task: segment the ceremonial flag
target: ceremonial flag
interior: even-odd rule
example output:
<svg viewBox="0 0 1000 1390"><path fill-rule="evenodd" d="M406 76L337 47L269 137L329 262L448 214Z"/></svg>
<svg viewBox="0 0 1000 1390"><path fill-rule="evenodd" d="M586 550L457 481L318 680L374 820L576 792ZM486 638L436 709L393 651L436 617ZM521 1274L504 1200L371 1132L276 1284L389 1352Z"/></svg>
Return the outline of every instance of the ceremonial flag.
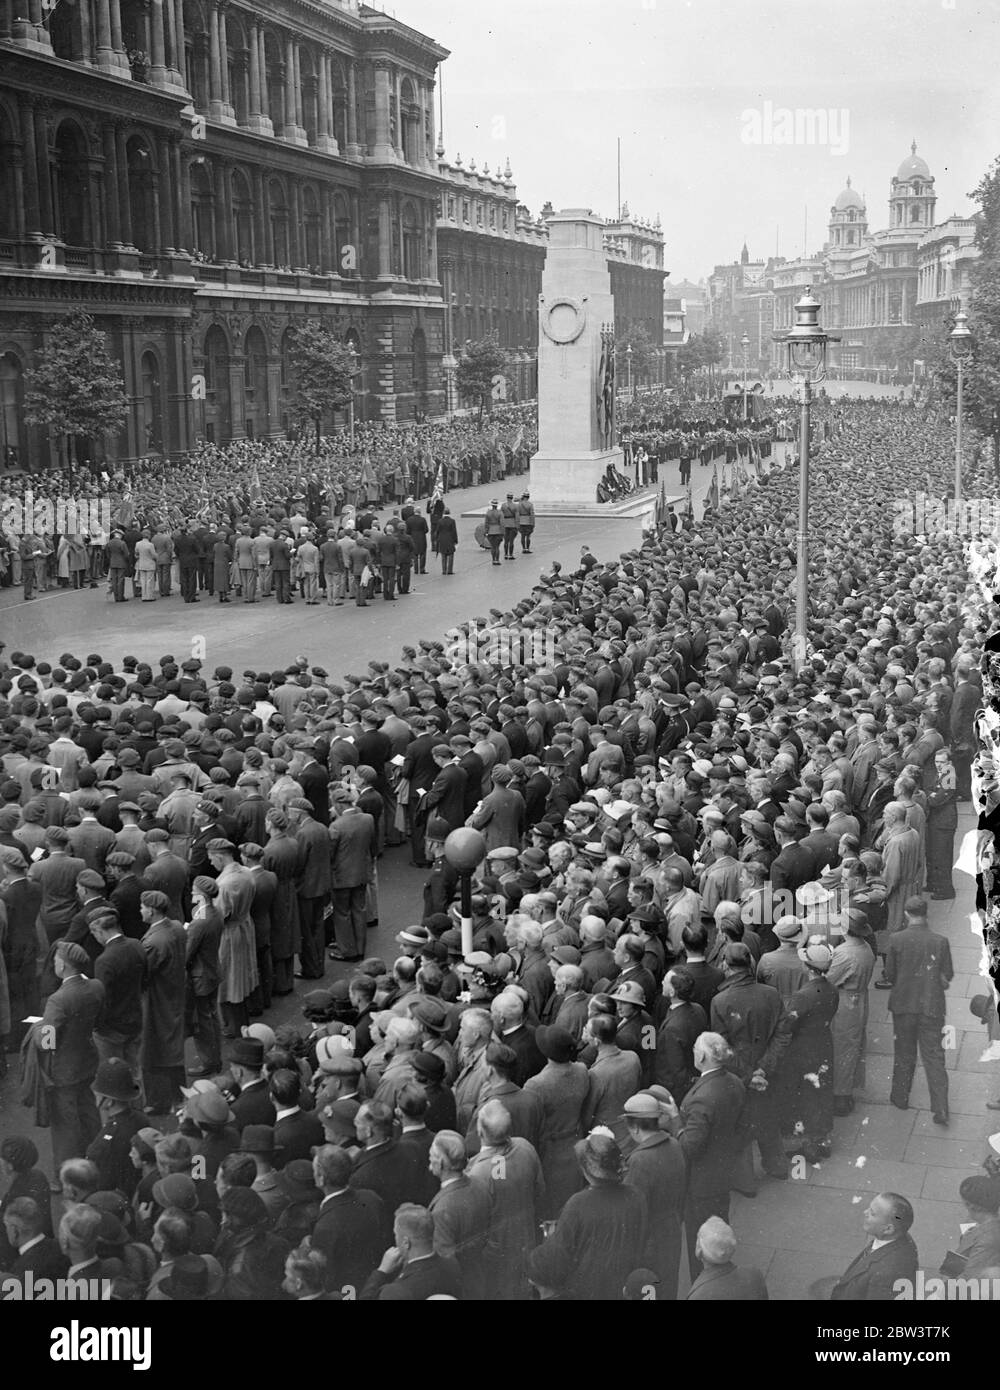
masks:
<svg viewBox="0 0 1000 1390"><path fill-rule="evenodd" d="M513 454L516 456L524 441L524 427L522 423L511 446Z"/></svg>
<svg viewBox="0 0 1000 1390"><path fill-rule="evenodd" d="M693 520L694 516L693 499L690 480L687 485L686 502L686 514Z"/></svg>
<svg viewBox="0 0 1000 1390"><path fill-rule="evenodd" d="M733 473L730 490L730 495L732 500L738 500L741 494L739 472L740 464L738 459L734 464Z"/></svg>
<svg viewBox="0 0 1000 1390"><path fill-rule="evenodd" d="M360 480L362 486L372 488L377 487L377 478L367 450L363 455Z"/></svg>
<svg viewBox="0 0 1000 1390"><path fill-rule="evenodd" d="M713 465L713 476L708 493L707 500L708 507L713 510L717 510L719 503L719 488L718 465Z"/></svg>
<svg viewBox="0 0 1000 1390"><path fill-rule="evenodd" d="M257 501L263 499L263 492L257 463L255 461L252 468L250 482L250 494L251 500Z"/></svg>
<svg viewBox="0 0 1000 1390"><path fill-rule="evenodd" d="M443 461L438 463L431 500L432 504L438 500L443 498L445 489L444 480Z"/></svg>

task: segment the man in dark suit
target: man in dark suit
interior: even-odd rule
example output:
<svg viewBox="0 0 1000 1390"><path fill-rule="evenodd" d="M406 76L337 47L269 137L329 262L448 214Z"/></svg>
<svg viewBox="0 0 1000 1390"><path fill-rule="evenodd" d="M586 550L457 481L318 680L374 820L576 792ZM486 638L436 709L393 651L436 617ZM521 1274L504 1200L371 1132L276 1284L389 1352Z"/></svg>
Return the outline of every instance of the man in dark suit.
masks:
<svg viewBox="0 0 1000 1390"><path fill-rule="evenodd" d="M12 1277L24 1279L30 1271L36 1280L45 1278L54 1280L65 1276L69 1265L56 1240L45 1235L46 1219L37 1202L29 1197L17 1197L9 1203L3 1212L3 1223L7 1240L15 1255L6 1272Z"/></svg>
<svg viewBox="0 0 1000 1390"><path fill-rule="evenodd" d="M404 519L404 525L413 545L413 563L414 573L421 574L426 573L426 567L428 524L424 516L416 511Z"/></svg>
<svg viewBox="0 0 1000 1390"><path fill-rule="evenodd" d="M323 1124L313 1111L302 1111L300 1104L302 1082L299 1073L279 1068L271 1077L269 1085L270 1097L275 1109L274 1134L276 1154L275 1167L282 1168L293 1160L310 1158L314 1148L324 1144Z"/></svg>
<svg viewBox="0 0 1000 1390"><path fill-rule="evenodd" d="M423 1087L415 1080L403 1085L396 1096L396 1115L402 1127L398 1142L400 1147L410 1154L413 1168L413 1176L410 1188L412 1195L411 1200L417 1201L419 1205L429 1205L438 1189L438 1182L431 1169L429 1158L434 1135L426 1125L428 1099Z"/></svg>
<svg viewBox="0 0 1000 1390"><path fill-rule="evenodd" d="M179 532L174 536L174 552L179 564L181 594L185 603L198 602L197 592L200 549L197 539L188 530L187 525L182 525Z"/></svg>
<svg viewBox="0 0 1000 1390"><path fill-rule="evenodd" d="M657 1033L654 1073L656 1083L666 1088L678 1106L691 1087L696 1075L693 1057L694 1045L697 1037L709 1027L703 1007L691 1001L696 982L686 968L678 967L667 972L661 989L667 1005L667 1011Z"/></svg>
<svg viewBox="0 0 1000 1390"><path fill-rule="evenodd" d="M311 803L313 819L324 827L328 826L330 818L328 787L329 775L326 769L315 758L315 749L305 751L305 759L296 774L296 778L303 790L303 796Z"/></svg>
<svg viewBox="0 0 1000 1390"><path fill-rule="evenodd" d="M323 1195L318 1217L309 1239L310 1245L327 1256L327 1289L343 1293L348 1288L356 1296L376 1265L384 1243L382 1239L385 1223L383 1203L379 1196L369 1189L351 1185L352 1158L344 1148L325 1143L313 1156L314 1182Z"/></svg>
<svg viewBox="0 0 1000 1390"><path fill-rule="evenodd" d="M276 1110L270 1096L267 1083L262 1074L264 1055L263 1043L254 1038L240 1038L234 1041L229 1051L230 1068L241 1091L232 1104L235 1125L240 1131L248 1125L274 1126L276 1119Z"/></svg>
<svg viewBox="0 0 1000 1390"><path fill-rule="evenodd" d="M982 698L982 690L970 680L972 667L960 660L956 668L956 685L949 712L949 729L952 757L956 773L956 789L959 802L971 798L971 764L977 745L974 723L976 710Z"/></svg>
<svg viewBox="0 0 1000 1390"><path fill-rule="evenodd" d="M400 1141L393 1137L394 1115L390 1107L379 1102L369 1101L360 1107L355 1118L356 1135L364 1146L356 1158L350 1185L352 1189L367 1189L381 1198L383 1205L383 1222L382 1238L386 1243L391 1235L391 1222L396 1209L404 1203L411 1201L414 1192L424 1192L423 1179L415 1171L413 1150L401 1147Z"/></svg>
<svg viewBox="0 0 1000 1390"><path fill-rule="evenodd" d="M87 954L74 942L57 946L54 962L55 972L61 984L47 1001L41 1024L36 1025L36 1037L42 1069L48 1083L54 1169L67 1159L82 1156L99 1129L99 1119L91 1086L97 1071L98 1053L93 1040L93 1032L100 1022L105 1002L105 988L99 981L89 979L82 973L89 965Z"/></svg>
<svg viewBox="0 0 1000 1390"><path fill-rule="evenodd" d="M140 1075L139 1051L142 1029L142 992L146 971L146 957L140 942L124 936L116 913L109 907L106 912L97 914L90 921L90 931L99 951L94 967L94 977L104 986L105 998L103 1016L93 1036L101 1061L119 1058L126 1063L137 1081Z"/></svg>
<svg viewBox="0 0 1000 1390"><path fill-rule="evenodd" d="M909 1233L914 1217L912 1205L905 1197L890 1192L877 1194L864 1212L863 1225L869 1239L866 1247L834 1284L829 1295L831 1301L894 1301L901 1290L896 1287L898 1281L908 1281L911 1298L919 1261L917 1249Z"/></svg>
<svg viewBox="0 0 1000 1390"><path fill-rule="evenodd" d="M327 826L319 822L308 800L303 797L289 800L287 810L295 837L302 849L302 858L296 886L299 914L301 941L299 953L301 977L305 979L320 979L324 973L324 911L329 899L331 882L330 857L330 839ZM324 781L324 799L327 794Z"/></svg>
<svg viewBox="0 0 1000 1390"><path fill-rule="evenodd" d="M393 1229L393 1247L384 1254L378 1268L367 1281L360 1295L361 1300L380 1301L424 1301L435 1295L445 1295L456 1300L462 1297L461 1269L455 1259L437 1254L434 1249L434 1218L425 1207L407 1203L396 1214Z"/></svg>
<svg viewBox="0 0 1000 1390"><path fill-rule="evenodd" d="M775 890L784 890L792 894L805 883L814 881L817 875L817 867L812 852L796 840L794 821L782 815L774 822L773 831L779 852L770 867L770 883Z"/></svg>
<svg viewBox="0 0 1000 1390"><path fill-rule="evenodd" d="M291 555L288 544L287 534L283 531L273 540L271 548L271 565L276 601L280 604L292 604L290 587Z"/></svg>
<svg viewBox="0 0 1000 1390"><path fill-rule="evenodd" d="M954 975L948 939L929 930L926 900L913 896L904 903L904 927L890 936L884 967L884 978L893 986L888 1000L894 1027L894 1061L890 1099L897 1108L906 1110L916 1064L918 1047L926 1074L934 1123L943 1126L948 1124L948 1077L943 1053L942 1032L946 1009L945 993Z"/></svg>
<svg viewBox="0 0 1000 1390"><path fill-rule="evenodd" d="M0 852L0 863L4 875L0 889L0 903L6 911L7 926L1 944L8 982L11 1026L6 1042L9 1047L19 1047L27 1027L21 1020L38 1013L39 1004L36 959L38 948L36 923L43 896L41 886L27 879L27 864L20 851L5 846Z"/></svg>
<svg viewBox="0 0 1000 1390"><path fill-rule="evenodd" d="M123 934L130 939L140 939L146 930L141 915L141 896L145 886L134 870L135 856L124 850L115 850L108 857L106 868L110 881L114 883L109 899L111 907L117 912Z"/></svg>
<svg viewBox="0 0 1000 1390"><path fill-rule="evenodd" d="M741 1127L746 1095L743 1083L726 1068L734 1054L718 1033L701 1034L694 1048L694 1063L699 1075L680 1105L680 1129L678 1137L688 1165L689 1180L685 1208L685 1223L690 1273L693 1280L701 1270L701 1263L696 1253L697 1232L711 1215L727 1221L736 1161L744 1142Z"/></svg>
<svg viewBox="0 0 1000 1390"><path fill-rule="evenodd" d="M372 816L335 796L331 823L328 831L331 848L331 880L334 930L336 943L329 951L331 959L343 961L357 960L364 956L367 931L366 890L371 877L376 849L376 826Z"/></svg>
<svg viewBox="0 0 1000 1390"><path fill-rule="evenodd" d="M429 790L421 800L421 810L428 814L432 811L448 823L451 831L465 824L465 796L467 784L467 774L455 760L451 748L444 743L433 747L432 753L438 772Z"/></svg>

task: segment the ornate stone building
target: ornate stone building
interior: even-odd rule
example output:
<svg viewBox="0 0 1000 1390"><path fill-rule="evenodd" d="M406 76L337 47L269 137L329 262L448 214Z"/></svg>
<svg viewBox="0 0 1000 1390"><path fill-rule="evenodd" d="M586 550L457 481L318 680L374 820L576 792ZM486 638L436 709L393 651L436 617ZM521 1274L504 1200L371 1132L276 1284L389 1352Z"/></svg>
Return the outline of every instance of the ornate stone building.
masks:
<svg viewBox="0 0 1000 1390"><path fill-rule="evenodd" d="M214 0L3 0L0 12L0 382L4 444L45 461L50 442L24 427L19 408L22 374L55 318L78 306L94 314L122 362L132 411L116 449L120 456L187 449L199 435L219 440L281 433L288 417L285 387L290 333L306 317L319 317L355 343L363 365L357 404L360 417L403 419L444 409L442 371L444 316L437 273L435 227L439 182L435 157L434 98L437 67L448 51L393 18L350 0L264 0L253 5Z"/></svg>
<svg viewBox="0 0 1000 1390"><path fill-rule="evenodd" d="M842 338L830 348L829 363L846 371L884 369L906 373L926 354L925 335L941 333L947 312L968 300L968 269L976 255L973 220L953 217L935 226L935 178L914 144L889 183L889 226L870 232L866 204L849 179L831 207L827 240L821 252L809 257L782 263L774 275L776 331L788 330L794 321L794 305L807 284L812 286L822 305L821 323ZM775 365L783 360L775 345Z"/></svg>

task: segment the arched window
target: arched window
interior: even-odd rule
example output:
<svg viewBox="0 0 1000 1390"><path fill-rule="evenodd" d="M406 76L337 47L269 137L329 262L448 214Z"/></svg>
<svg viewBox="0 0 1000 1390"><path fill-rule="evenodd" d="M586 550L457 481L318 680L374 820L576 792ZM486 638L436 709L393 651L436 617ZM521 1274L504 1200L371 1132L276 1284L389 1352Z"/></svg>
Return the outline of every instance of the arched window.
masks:
<svg viewBox="0 0 1000 1390"><path fill-rule="evenodd" d="M8 467L23 466L26 461L23 430L23 384L21 363L13 353L5 353L0 358L0 457Z"/></svg>
<svg viewBox="0 0 1000 1390"><path fill-rule="evenodd" d="M48 26L49 37L53 52L56 57L66 60L71 60L78 56L78 40L74 32L77 22L77 7L63 3L58 5L51 11Z"/></svg>
<svg viewBox="0 0 1000 1390"><path fill-rule="evenodd" d="M249 437L257 438L267 436L270 432L270 422L268 390L267 351L266 343L262 330L254 325L247 332L244 347L244 377L246 408L246 432Z"/></svg>
<svg viewBox="0 0 1000 1390"><path fill-rule="evenodd" d="M922 209L919 204L910 207L910 219L911 223L920 223L922 219Z"/></svg>
<svg viewBox="0 0 1000 1390"><path fill-rule="evenodd" d="M209 79L209 44L206 15L199 0L184 0L183 10L185 34L187 81L195 109L200 112L208 112L210 84Z"/></svg>
<svg viewBox="0 0 1000 1390"><path fill-rule="evenodd" d="M400 91L401 144L404 160L410 164L420 163L420 145L422 134L422 113L417 100L414 83L407 77L401 84Z"/></svg>
<svg viewBox="0 0 1000 1390"><path fill-rule="evenodd" d="M163 412L161 379L158 359L152 351L146 351L141 357L140 386L140 395L138 403L139 424L138 445L141 453L163 452Z"/></svg>
<svg viewBox="0 0 1000 1390"><path fill-rule="evenodd" d="M411 345L412 355L412 385L414 414L422 416L426 414L428 381L426 336L423 329L417 328L414 332Z"/></svg>
<svg viewBox="0 0 1000 1390"><path fill-rule="evenodd" d="M274 256L274 263L279 269L288 268L290 264L289 245L289 230L288 209L283 185L277 178L269 181L269 197L271 234Z"/></svg>
<svg viewBox="0 0 1000 1390"><path fill-rule="evenodd" d="M133 244L142 252L152 252L157 249L158 235L155 198L156 173L150 148L143 136L134 136L127 142L128 181L129 199L131 211Z"/></svg>
<svg viewBox="0 0 1000 1390"><path fill-rule="evenodd" d="M307 184L303 189L302 200L303 224L303 241L306 264L310 270L320 271L326 269L321 265L320 218L317 196L314 189Z"/></svg>
<svg viewBox="0 0 1000 1390"><path fill-rule="evenodd" d="M251 265L256 264L257 250L254 245L253 230L253 205L250 187L247 177L241 170L235 170L232 177L233 206L237 261Z"/></svg>
<svg viewBox="0 0 1000 1390"><path fill-rule="evenodd" d="M309 144L314 146L318 131L318 79L312 56L308 47L302 44L299 50L299 61L301 76L301 95L303 126L306 131Z"/></svg>
<svg viewBox="0 0 1000 1390"><path fill-rule="evenodd" d="M68 246L81 247L89 245L91 240L88 224L89 203L86 170L87 148L80 128L70 122L64 122L59 127L55 141L55 190L56 200L55 221L61 238Z"/></svg>
<svg viewBox="0 0 1000 1390"><path fill-rule="evenodd" d="M134 80L147 81L151 57L151 6L144 0L120 0L120 9L122 40Z"/></svg>
<svg viewBox="0 0 1000 1390"><path fill-rule="evenodd" d="M418 213L413 203L408 202L403 206L402 221L403 255L403 274L405 279L417 279L424 278L422 235Z"/></svg>
<svg viewBox="0 0 1000 1390"><path fill-rule="evenodd" d="M193 162L190 173L192 216L192 228L194 248L205 259L214 261L216 252L214 216L215 218L214 196L210 177L204 160L199 158Z"/></svg>
<svg viewBox="0 0 1000 1390"><path fill-rule="evenodd" d="M231 435L231 399L229 377L229 345L224 331L217 325L213 325L206 334L204 348L205 370L207 392L206 401L206 433L208 438L220 443L228 442Z"/></svg>
<svg viewBox="0 0 1000 1390"><path fill-rule="evenodd" d="M358 275L357 248L355 248L354 268L345 267L345 248L352 243L350 212L347 197L337 192L333 200L333 222L335 257L334 271L341 275Z"/></svg>

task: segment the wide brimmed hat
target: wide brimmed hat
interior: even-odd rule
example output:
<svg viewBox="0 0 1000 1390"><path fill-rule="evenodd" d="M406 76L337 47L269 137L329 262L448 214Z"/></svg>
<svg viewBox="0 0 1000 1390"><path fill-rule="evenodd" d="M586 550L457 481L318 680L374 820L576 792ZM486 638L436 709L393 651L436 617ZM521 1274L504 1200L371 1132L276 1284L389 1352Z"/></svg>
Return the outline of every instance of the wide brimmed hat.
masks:
<svg viewBox="0 0 1000 1390"><path fill-rule="evenodd" d="M575 1144L574 1153L578 1164L585 1177L597 1184L620 1184L623 1179L623 1160L620 1148L612 1136L594 1132Z"/></svg>

